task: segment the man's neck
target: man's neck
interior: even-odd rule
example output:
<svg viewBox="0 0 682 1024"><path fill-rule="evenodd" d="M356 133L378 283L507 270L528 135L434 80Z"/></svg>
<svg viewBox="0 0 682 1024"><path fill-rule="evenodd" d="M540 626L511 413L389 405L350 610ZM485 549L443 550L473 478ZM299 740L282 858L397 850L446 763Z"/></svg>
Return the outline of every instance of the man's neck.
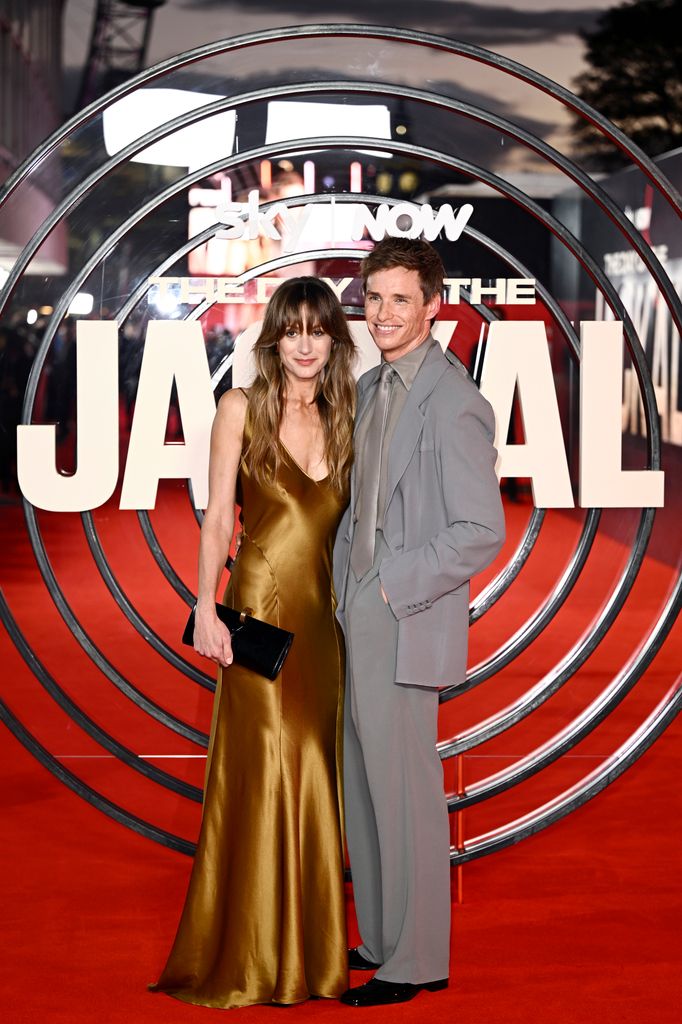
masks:
<svg viewBox="0 0 682 1024"><path fill-rule="evenodd" d="M392 363L401 358L407 355L423 344L430 336L430 327L426 332L398 350L391 352L382 353L382 359L387 362Z"/></svg>

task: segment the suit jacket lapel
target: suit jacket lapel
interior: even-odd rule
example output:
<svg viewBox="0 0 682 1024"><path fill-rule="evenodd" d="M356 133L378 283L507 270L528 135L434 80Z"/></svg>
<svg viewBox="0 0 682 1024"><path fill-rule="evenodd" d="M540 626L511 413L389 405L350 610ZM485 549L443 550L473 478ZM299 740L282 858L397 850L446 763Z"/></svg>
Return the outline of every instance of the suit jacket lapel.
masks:
<svg viewBox="0 0 682 1024"><path fill-rule="evenodd" d="M362 387L358 391L354 431L356 437L359 425L366 414L378 380L380 375L381 366L377 365L364 376ZM356 463L354 462L351 472L350 499L350 508L354 511L356 503ZM349 533L352 537L353 524L351 520Z"/></svg>
<svg viewBox="0 0 682 1024"><path fill-rule="evenodd" d="M427 353L409 392L392 438L388 455L388 468L386 500L387 509L397 486L408 465L423 430L424 420L420 407L445 371L448 364L439 345L435 344Z"/></svg>
<svg viewBox="0 0 682 1024"><path fill-rule="evenodd" d="M366 411L374 391L375 386L378 381L380 374L381 366L380 364L368 371L364 377L362 387L358 390L354 432L357 432L358 426Z"/></svg>

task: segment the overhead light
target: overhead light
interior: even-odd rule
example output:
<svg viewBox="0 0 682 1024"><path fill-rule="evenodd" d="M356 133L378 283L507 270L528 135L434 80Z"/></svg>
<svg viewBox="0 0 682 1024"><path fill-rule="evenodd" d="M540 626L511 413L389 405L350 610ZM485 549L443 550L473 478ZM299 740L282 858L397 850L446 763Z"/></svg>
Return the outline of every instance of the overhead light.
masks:
<svg viewBox="0 0 682 1024"><path fill-rule="evenodd" d="M154 128L162 126L182 114L197 109L222 97L216 94L209 94L177 89L146 88L137 90L115 102L103 111L103 128L105 148L109 155L113 155ZM169 166L186 167L191 170L205 166L231 154L234 147L236 124L236 111L230 110L211 116L174 132L130 158L135 162Z"/></svg>
<svg viewBox="0 0 682 1024"><path fill-rule="evenodd" d="M157 311L166 317L171 317L178 314L179 307L179 302L177 294L167 288L162 291L157 287L156 292L150 299Z"/></svg>
<svg viewBox="0 0 682 1024"><path fill-rule="evenodd" d="M38 313L36 309L33 308L28 310L26 318L26 322L29 326L35 324L38 318Z"/></svg>
<svg viewBox="0 0 682 1024"><path fill-rule="evenodd" d="M272 165L270 160L262 160L260 163L260 180L261 188L266 190L272 187Z"/></svg>
<svg viewBox="0 0 682 1024"><path fill-rule="evenodd" d="M92 311L94 303L94 298L92 294L88 293L77 293L74 297L69 306L67 311L67 315L78 316L88 316Z"/></svg>
<svg viewBox="0 0 682 1024"><path fill-rule="evenodd" d="M379 192L386 195L391 189L393 182L393 177L391 173L383 171L376 175L376 187Z"/></svg>
<svg viewBox="0 0 682 1024"><path fill-rule="evenodd" d="M399 175L398 183L399 187L402 192L411 192L418 186L419 179L416 173L412 171L406 171Z"/></svg>
<svg viewBox="0 0 682 1024"><path fill-rule="evenodd" d="M268 103L267 113L266 144L281 142L302 138L353 136L386 139L391 139L390 114L388 107L383 105L340 104L297 101L272 101Z"/></svg>

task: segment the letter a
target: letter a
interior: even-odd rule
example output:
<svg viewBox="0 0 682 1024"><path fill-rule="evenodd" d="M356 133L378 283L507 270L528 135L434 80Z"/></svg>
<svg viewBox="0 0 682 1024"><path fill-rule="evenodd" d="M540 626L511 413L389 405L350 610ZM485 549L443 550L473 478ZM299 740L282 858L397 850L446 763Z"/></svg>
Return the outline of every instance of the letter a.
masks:
<svg viewBox="0 0 682 1024"><path fill-rule="evenodd" d="M17 429L17 465L19 486L25 497L36 507L55 512L79 512L93 509L105 503L115 489L118 476L118 338L116 323L80 320L77 324L76 352L77 368L77 394L76 399L77 421L76 473L70 475L59 473L56 468L56 429L54 425L41 424L19 425Z"/></svg>
<svg viewBox="0 0 682 1024"><path fill-rule="evenodd" d="M121 509L149 509L155 506L158 483L160 478L191 479L197 508L205 508L208 501L208 462L211 426L215 413L215 405L201 327L197 322L172 322L154 321L149 324L141 370L120 505ZM185 443L164 443L172 386L175 380Z"/></svg>
<svg viewBox="0 0 682 1024"><path fill-rule="evenodd" d="M481 379L481 391L492 404L496 417L496 445L498 453L497 477L530 477L535 505L542 508L573 507L573 498L544 324L538 321L496 321L490 324ZM506 444L515 389L517 385L526 443Z"/></svg>

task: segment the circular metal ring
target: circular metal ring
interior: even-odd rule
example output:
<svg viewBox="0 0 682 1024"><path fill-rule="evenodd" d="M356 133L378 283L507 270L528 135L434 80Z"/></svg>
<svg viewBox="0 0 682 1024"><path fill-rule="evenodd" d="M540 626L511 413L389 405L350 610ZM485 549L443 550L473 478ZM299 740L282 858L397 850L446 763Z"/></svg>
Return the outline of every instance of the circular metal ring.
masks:
<svg viewBox="0 0 682 1024"><path fill-rule="evenodd" d="M486 836L479 836L465 844L465 850L453 853L453 861L459 862L483 855L533 833L572 810L598 792L639 756L670 721L679 706L680 691L672 691L637 732L613 756L606 767L590 775L568 793L562 794L548 805L538 809L521 822L513 822ZM569 93L540 76L536 76L516 63L481 50L423 34L402 32L398 30L359 26L307 26L302 33L310 36L327 36L333 34L344 36L370 36L374 38L385 38L433 47L481 61L542 88L548 86L547 90L552 96L583 115L604 130L604 134L631 155L649 177L659 185L659 191L679 209L679 197L656 167L620 133ZM216 44L173 59L165 65L150 70L107 98L105 102L93 105L73 121L71 125L83 123L95 113L142 81L150 81L185 63L200 59L199 52L206 56L239 48L301 35L301 29L297 28L294 33L277 30ZM619 680L614 680L609 690L609 698L594 704L571 730L571 737L578 735L587 724L595 721L604 711L613 696L621 693L626 680L628 685L633 685L658 647L662 643L679 603L679 579L676 595L668 605L646 643L637 654L627 673ZM630 322L626 319L626 340L632 356L641 391L644 396L648 430L648 467L657 468L660 464L660 437L657 432L656 406L650 403L648 370ZM605 620L616 617L643 556L653 521L654 510L644 510L631 556L618 584L597 622L598 627L604 625ZM4 199L19 185L28 172L30 160L14 175L1 195ZM596 283L600 284L584 260L589 256L578 243L578 248L571 250ZM412 149L392 144L393 149L428 159L435 151ZM58 132L41 149L43 158L59 144ZM673 317L679 325L679 302L675 300L672 304ZM565 244L570 233L561 230L552 232ZM556 737L556 750L569 739L564 729L564 736ZM252 159L254 153L263 153L265 147L241 155L241 159ZM499 189L516 203L519 196L508 189ZM645 262L652 276L657 277L646 257ZM651 250L642 242L645 258ZM349 91L353 91L353 82L343 84ZM329 140L313 140L324 143L324 148L329 148ZM667 301L670 297L657 281ZM372 140L362 139L362 146L370 144ZM582 651L579 643L571 653ZM551 231L553 226L539 217ZM519 769L523 773L531 764L527 764ZM637 248L637 239L631 238L632 245ZM203 108L200 116L206 116L207 109ZM519 203L532 212L528 204ZM343 145L354 140L341 140ZM305 140L305 146L309 145L312 140ZM6 288L4 298L10 293ZM441 161L451 166L450 161ZM536 757L532 764L539 763Z"/></svg>

